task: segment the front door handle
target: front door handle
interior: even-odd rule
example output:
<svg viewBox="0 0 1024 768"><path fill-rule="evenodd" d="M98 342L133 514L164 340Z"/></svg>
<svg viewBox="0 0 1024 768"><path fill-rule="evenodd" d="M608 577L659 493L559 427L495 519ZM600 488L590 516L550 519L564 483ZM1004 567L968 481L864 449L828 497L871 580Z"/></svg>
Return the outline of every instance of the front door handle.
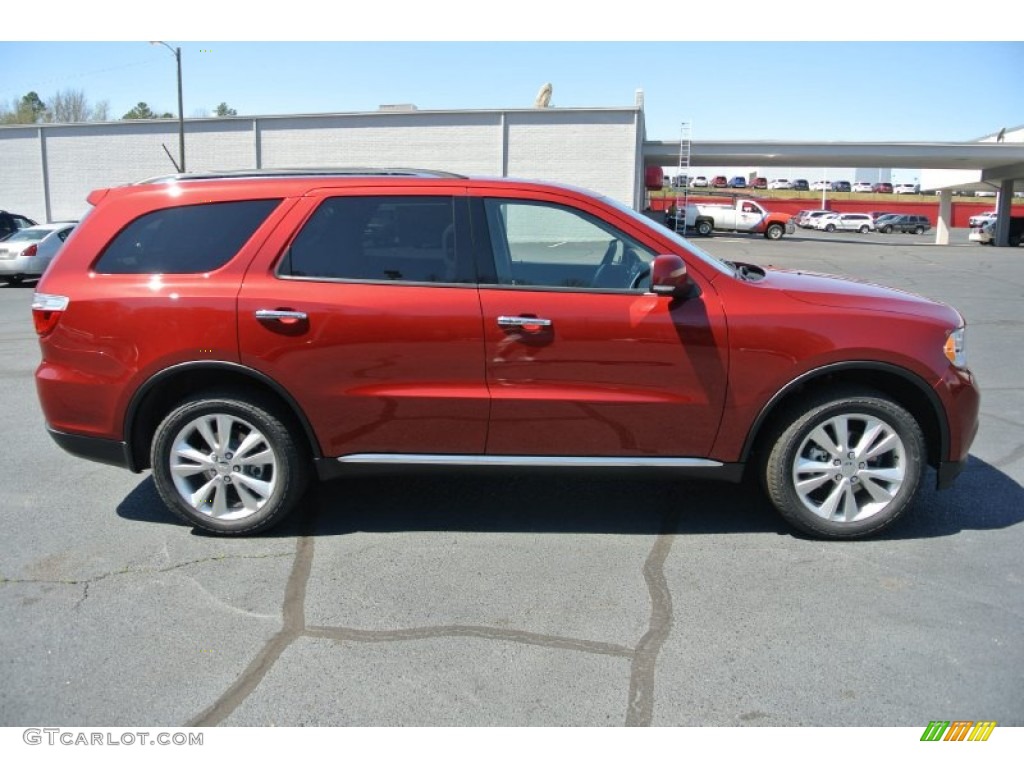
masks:
<svg viewBox="0 0 1024 768"><path fill-rule="evenodd" d="M552 321L548 319L528 316L498 316L497 323L502 329L520 328L529 332L535 332L552 327Z"/></svg>

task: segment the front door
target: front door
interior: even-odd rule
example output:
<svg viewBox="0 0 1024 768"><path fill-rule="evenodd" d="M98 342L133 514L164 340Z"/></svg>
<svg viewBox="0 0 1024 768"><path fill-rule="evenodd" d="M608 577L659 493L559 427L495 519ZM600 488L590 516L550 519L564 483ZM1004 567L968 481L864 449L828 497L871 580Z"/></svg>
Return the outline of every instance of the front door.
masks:
<svg viewBox="0 0 1024 768"><path fill-rule="evenodd" d="M568 456L703 457L710 451L722 411L726 387L726 331L723 312L712 287L705 284L701 295L687 300L674 300L647 293L649 264L656 253L637 238L602 219L600 211L554 202L508 198L476 201L484 227L494 266L492 276L482 276L480 293L486 349L487 380L492 401L487 453L497 455Z"/></svg>

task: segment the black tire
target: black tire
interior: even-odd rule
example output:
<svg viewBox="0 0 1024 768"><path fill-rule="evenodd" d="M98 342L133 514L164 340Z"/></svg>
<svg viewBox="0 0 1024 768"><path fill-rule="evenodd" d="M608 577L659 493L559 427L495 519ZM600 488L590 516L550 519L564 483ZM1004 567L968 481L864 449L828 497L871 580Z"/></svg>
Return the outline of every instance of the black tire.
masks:
<svg viewBox="0 0 1024 768"><path fill-rule="evenodd" d="M825 228L825 231L831 233L836 231L836 226L833 224L827 224Z"/></svg>
<svg viewBox="0 0 1024 768"><path fill-rule="evenodd" d="M23 281L23 277L20 275L13 275L6 277L7 281L10 286L19 286Z"/></svg>
<svg viewBox="0 0 1024 768"><path fill-rule="evenodd" d="M695 223L695 230L699 236L710 236L713 230L713 221L705 218L706 219L698 219Z"/></svg>
<svg viewBox="0 0 1024 768"><path fill-rule="evenodd" d="M883 227L881 231L885 234L890 234L894 228L890 225L888 225Z"/></svg>
<svg viewBox="0 0 1024 768"><path fill-rule="evenodd" d="M204 530L223 535L251 534L268 529L282 521L299 504L309 480L309 459L294 431L269 403L226 395L210 394L181 404L169 413L157 428L151 447L151 465L157 490L168 508L188 523ZM176 455L175 445L189 454L179 454L178 465L187 471L171 472L171 458ZM212 453L206 435L213 436L218 445ZM185 498L190 493L199 498L195 504ZM245 456L232 454L240 448L245 448ZM220 432L222 427L227 433L226 442Z"/></svg>
<svg viewBox="0 0 1024 768"><path fill-rule="evenodd" d="M908 507L919 484L926 457L923 430L908 411L882 393L854 388L818 393L784 412L764 466L764 481L769 497L779 512L792 526L816 537L828 539L853 539L875 534L893 524ZM833 440L827 447L817 433ZM838 426L844 426L848 436L843 439ZM805 478L798 489L798 476ZM797 472L798 458L803 471Z"/></svg>
<svg viewBox="0 0 1024 768"><path fill-rule="evenodd" d="M859 228L859 232L862 234L867 234L870 230L870 229L867 225L863 225Z"/></svg>
<svg viewBox="0 0 1024 768"><path fill-rule="evenodd" d="M914 234L919 235L923 234L925 230L920 226L916 226L914 230Z"/></svg>
<svg viewBox="0 0 1024 768"><path fill-rule="evenodd" d="M764 235L768 240L778 240L782 238L784 233L784 227L779 224L771 224L766 228Z"/></svg>

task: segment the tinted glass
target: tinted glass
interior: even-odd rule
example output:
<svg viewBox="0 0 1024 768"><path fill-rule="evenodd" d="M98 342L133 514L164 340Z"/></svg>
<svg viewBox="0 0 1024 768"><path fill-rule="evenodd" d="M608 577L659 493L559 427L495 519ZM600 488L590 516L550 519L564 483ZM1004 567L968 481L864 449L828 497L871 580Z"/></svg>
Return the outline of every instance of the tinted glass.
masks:
<svg viewBox="0 0 1024 768"><path fill-rule="evenodd" d="M453 198L422 196L331 197L321 204L300 231L287 251L278 271L279 275L300 277L440 283L475 282L475 276L470 257L462 260L457 249Z"/></svg>
<svg viewBox="0 0 1024 768"><path fill-rule="evenodd" d="M508 285L539 286L583 289L642 290L647 286L640 284L655 254L632 238L594 217L576 210L552 204L505 200L485 200L485 208L499 284Z"/></svg>
<svg viewBox="0 0 1024 768"><path fill-rule="evenodd" d="M154 211L135 220L119 233L102 254L95 268L96 272L108 274L155 274L200 273L220 268L235 255L278 204L280 200L251 200L169 208Z"/></svg>

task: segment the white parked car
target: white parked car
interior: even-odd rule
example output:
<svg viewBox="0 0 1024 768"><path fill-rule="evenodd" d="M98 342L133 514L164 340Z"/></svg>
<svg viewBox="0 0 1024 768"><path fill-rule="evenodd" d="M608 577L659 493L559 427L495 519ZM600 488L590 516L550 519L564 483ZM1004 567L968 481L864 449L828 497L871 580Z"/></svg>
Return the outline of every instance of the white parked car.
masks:
<svg viewBox="0 0 1024 768"><path fill-rule="evenodd" d="M839 213L820 217L815 224L815 228L829 232L840 231L853 231L865 233L875 230L875 225L870 215L865 213Z"/></svg>
<svg viewBox="0 0 1024 768"><path fill-rule="evenodd" d="M989 222L994 221L997 217L997 213L994 209L983 213L974 215L969 218L969 227L974 228L980 227Z"/></svg>
<svg viewBox="0 0 1024 768"><path fill-rule="evenodd" d="M708 187L708 179L704 176L696 176L691 183L691 187Z"/></svg>
<svg viewBox="0 0 1024 768"><path fill-rule="evenodd" d="M784 190L792 189L792 182L786 179L772 179L768 185L768 189L773 190L779 189Z"/></svg>
<svg viewBox="0 0 1024 768"><path fill-rule="evenodd" d="M858 193L859 192L863 193L864 192L869 193L873 191L873 185L869 182L860 181L862 182L857 182L852 185L852 192Z"/></svg>
<svg viewBox="0 0 1024 768"><path fill-rule="evenodd" d="M827 180L821 180L814 182L811 187L811 191L827 191L831 189L831 182Z"/></svg>
<svg viewBox="0 0 1024 768"><path fill-rule="evenodd" d="M77 222L57 222L28 227L19 230L0 242L0 280L5 280L12 285L20 283L23 279L40 277L49 265L55 255L75 226Z"/></svg>
<svg viewBox="0 0 1024 768"><path fill-rule="evenodd" d="M894 186L894 194L918 194L919 190L918 185L912 184L899 184Z"/></svg>

